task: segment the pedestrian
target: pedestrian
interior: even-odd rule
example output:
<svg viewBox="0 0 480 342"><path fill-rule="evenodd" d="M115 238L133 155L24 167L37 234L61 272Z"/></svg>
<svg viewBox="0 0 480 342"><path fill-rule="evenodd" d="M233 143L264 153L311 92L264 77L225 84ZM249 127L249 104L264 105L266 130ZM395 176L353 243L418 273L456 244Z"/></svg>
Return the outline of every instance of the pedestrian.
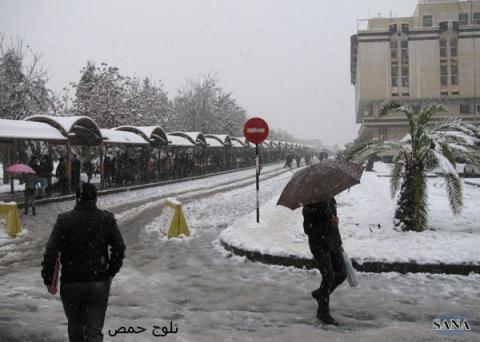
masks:
<svg viewBox="0 0 480 342"><path fill-rule="evenodd" d="M72 191L76 192L79 187L80 187L81 173L81 163L76 154L73 154L73 157L71 167L71 185Z"/></svg>
<svg viewBox="0 0 480 342"><path fill-rule="evenodd" d="M53 162L49 154L48 154L44 156L43 163L43 176L46 180L46 192L48 196L50 196L52 191L52 178L53 166Z"/></svg>
<svg viewBox="0 0 480 342"><path fill-rule="evenodd" d="M42 264L42 277L49 293L55 294L56 288L52 283L56 263L59 256L61 265L60 294L64 309L68 322L68 334L71 342L84 341L94 342L103 341L102 329L104 324L105 316L112 279L119 272L124 258L125 246L122 236L112 213L98 209L96 205L97 197L97 191L94 185L89 183L83 183L79 202L72 211L59 215L53 229L46 247ZM110 245L110 254L108 250Z"/></svg>
<svg viewBox="0 0 480 342"><path fill-rule="evenodd" d="M64 195L68 193L67 184L68 184L68 180L66 174L66 165L65 161L63 157L59 157L59 163L56 168L55 175L58 181L58 185L61 195Z"/></svg>
<svg viewBox="0 0 480 342"><path fill-rule="evenodd" d="M297 167L297 168L300 167L301 160L301 156L299 154L295 154L295 159Z"/></svg>
<svg viewBox="0 0 480 342"><path fill-rule="evenodd" d="M312 292L312 297L318 302L317 316L323 323L337 325L335 319L330 315L329 304L330 295L346 278L346 273L342 251L342 242L338 227L338 221L335 198L331 197L328 201L316 203L304 206L302 213L304 218L304 231L308 238L310 250L314 257L322 276L322 281L320 287Z"/></svg>
<svg viewBox="0 0 480 342"><path fill-rule="evenodd" d="M20 184L25 183L24 198L25 198L24 211L25 214L28 214L28 208L31 207L32 209L32 215L36 215L35 199L37 194L37 183L39 182L39 178L36 174L28 173L23 173L20 179Z"/></svg>
<svg viewBox="0 0 480 342"><path fill-rule="evenodd" d="M86 160L88 161L84 162L84 169L87 175L87 183L90 183L93 176L93 174L95 170L95 168L93 164L90 160Z"/></svg>
<svg viewBox="0 0 480 342"><path fill-rule="evenodd" d="M291 170L292 168L293 157L291 153L287 154L286 158L286 162L284 166L284 168L287 167L289 167Z"/></svg>
<svg viewBox="0 0 480 342"><path fill-rule="evenodd" d="M39 172L39 166L38 161L36 156L32 156L29 161L28 163L28 167L29 166L35 171L38 176Z"/></svg>

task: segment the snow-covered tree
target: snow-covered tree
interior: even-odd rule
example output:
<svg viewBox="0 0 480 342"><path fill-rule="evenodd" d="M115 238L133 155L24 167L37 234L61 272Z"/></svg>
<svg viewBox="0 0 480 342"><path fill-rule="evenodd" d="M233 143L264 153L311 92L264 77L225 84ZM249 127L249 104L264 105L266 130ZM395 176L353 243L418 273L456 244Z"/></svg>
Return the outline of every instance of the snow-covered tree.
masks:
<svg viewBox="0 0 480 342"><path fill-rule="evenodd" d="M435 104L424 106L416 116L411 107L395 102L388 102L383 105L381 115L391 112L401 112L406 115L409 126L409 134L400 141L373 140L362 144L357 144L342 154L344 158L361 163L380 153L388 151L397 151L391 174L391 189L392 197L399 192L394 222L404 230L424 231L427 227L428 209L428 197L426 172L428 168L438 167L445 180L446 189L452 212L456 215L460 213L463 205L463 197L462 182L456 170L455 163L455 158L460 157L467 160L480 161L478 150L480 135L477 128L463 123L459 119L450 120L435 124L429 121L436 112L445 110L441 105Z"/></svg>
<svg viewBox="0 0 480 342"><path fill-rule="evenodd" d="M128 94L125 83L125 77L120 74L118 68L109 66L105 63L101 63L101 67L96 67L93 62L88 62L86 66L81 70L82 75L78 84L71 84L76 90L74 103L75 109L78 115L83 115L91 117L100 127L110 128L134 123L134 115L127 104L128 98Z"/></svg>
<svg viewBox="0 0 480 342"><path fill-rule="evenodd" d="M0 118L7 119L21 119L36 114L55 113L56 109L53 99L53 93L46 87L47 77L47 73L42 66L40 62L40 56L32 52L28 45L26 47L22 39L11 39L7 41L5 34L0 33Z"/></svg>
<svg viewBox="0 0 480 342"><path fill-rule="evenodd" d="M135 125L144 126L158 125L162 127L166 127L167 123L172 120L173 110L170 102L161 82L158 85L147 77L146 76L141 83L138 78L131 78L127 77L126 86L127 84L128 97L127 104L134 115Z"/></svg>
<svg viewBox="0 0 480 342"><path fill-rule="evenodd" d="M199 131L207 133L218 133L236 135L240 135L242 131L243 125L246 120L246 112L241 106L237 104L231 93L225 94L222 89L218 84L217 80L208 75L202 79L193 82L189 82L186 87L180 90L173 102L173 106L175 113L175 119L172 123L174 129L189 131Z"/></svg>
<svg viewBox="0 0 480 342"><path fill-rule="evenodd" d="M295 142L295 138L287 131L281 128L277 128L279 129L270 129L269 134L269 139L274 140L284 141L289 142Z"/></svg>

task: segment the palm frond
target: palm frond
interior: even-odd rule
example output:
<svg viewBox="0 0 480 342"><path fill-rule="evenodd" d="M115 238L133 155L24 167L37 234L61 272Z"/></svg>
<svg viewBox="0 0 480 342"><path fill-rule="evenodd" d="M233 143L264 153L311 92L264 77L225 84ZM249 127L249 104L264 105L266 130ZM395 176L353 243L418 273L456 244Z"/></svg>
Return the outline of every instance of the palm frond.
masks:
<svg viewBox="0 0 480 342"><path fill-rule="evenodd" d="M446 174L445 177L446 184L446 188L448 195L450 206L454 215L460 214L463 206L463 187L462 182L458 175L450 174Z"/></svg>
<svg viewBox="0 0 480 342"><path fill-rule="evenodd" d="M393 167L391 173L390 183L391 197L394 198L400 187L400 184L404 170L404 166L405 166L404 162L405 156L403 153L399 153L393 160Z"/></svg>
<svg viewBox="0 0 480 342"><path fill-rule="evenodd" d="M394 150L403 150L402 143L394 141L372 140L365 143L359 144L348 151L343 153L343 158L347 160L351 161L355 163L362 164L367 160L383 152L386 152Z"/></svg>
<svg viewBox="0 0 480 342"><path fill-rule="evenodd" d="M381 104L380 109L380 117L392 112L401 112L406 115L410 130L411 133L416 132L416 124L412 108L408 105L404 105L397 101L388 101ZM415 145L414 141L415 137L412 135L412 141Z"/></svg>
<svg viewBox="0 0 480 342"><path fill-rule="evenodd" d="M418 121L419 125L426 125L429 121L432 116L433 115L438 112L445 112L446 108L442 105L439 103L433 103L422 107L422 109L418 118Z"/></svg>

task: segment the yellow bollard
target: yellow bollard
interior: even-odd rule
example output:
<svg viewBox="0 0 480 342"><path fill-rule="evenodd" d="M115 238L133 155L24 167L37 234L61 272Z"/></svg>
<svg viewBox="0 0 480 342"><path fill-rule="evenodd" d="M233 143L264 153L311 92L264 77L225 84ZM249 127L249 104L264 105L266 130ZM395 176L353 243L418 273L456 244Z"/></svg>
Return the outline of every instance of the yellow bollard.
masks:
<svg viewBox="0 0 480 342"><path fill-rule="evenodd" d="M168 238L178 237L182 234L188 237L190 234L188 226L182 210L182 203L174 199L170 198L166 200L164 208L162 209L161 218L161 224L165 226L160 228L165 232Z"/></svg>
<svg viewBox="0 0 480 342"><path fill-rule="evenodd" d="M0 202L0 218L2 218L5 223L5 229L8 235L13 238L14 237L21 232L21 225L16 202Z"/></svg>

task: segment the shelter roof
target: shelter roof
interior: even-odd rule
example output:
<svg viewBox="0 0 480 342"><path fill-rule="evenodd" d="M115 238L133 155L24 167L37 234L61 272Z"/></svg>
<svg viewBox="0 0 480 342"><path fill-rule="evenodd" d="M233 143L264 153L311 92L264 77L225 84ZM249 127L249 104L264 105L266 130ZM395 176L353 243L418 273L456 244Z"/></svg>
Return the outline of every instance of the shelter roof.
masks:
<svg viewBox="0 0 480 342"><path fill-rule="evenodd" d="M16 120L0 119L0 140L12 140L16 139L25 140L37 140L46 141L65 142L66 139L59 130L47 124L38 122L32 122L20 120Z"/></svg>
<svg viewBox="0 0 480 342"><path fill-rule="evenodd" d="M141 126L137 127L137 126L126 125L115 128L115 130L126 131L138 134L142 136L145 140L150 141L156 141L166 145L168 142L167 134L165 132L160 126Z"/></svg>
<svg viewBox="0 0 480 342"><path fill-rule="evenodd" d="M214 137L206 135L205 137L208 147L225 147L225 146L222 141Z"/></svg>
<svg viewBox="0 0 480 342"><path fill-rule="evenodd" d="M214 139L221 143L223 147L224 146L232 146L232 142L230 137L228 135L222 134L206 134L204 135L206 139L208 144L210 144L209 139Z"/></svg>
<svg viewBox="0 0 480 342"><path fill-rule="evenodd" d="M186 138L190 140L193 144L206 146L207 144L206 140L204 136L201 132L182 132L177 131L173 132L167 134L169 135L176 136L181 136Z"/></svg>
<svg viewBox="0 0 480 342"><path fill-rule="evenodd" d="M194 147L195 145L190 139L184 136L175 135L171 135L169 132L167 135L169 141L169 145L172 146L173 146Z"/></svg>
<svg viewBox="0 0 480 342"><path fill-rule="evenodd" d="M45 115L34 115L25 119L25 121L43 122L52 126L59 130L70 141L75 144L93 145L97 144L103 139L99 128L95 122L90 117L84 116L77 116L61 117Z"/></svg>
<svg viewBox="0 0 480 342"><path fill-rule="evenodd" d="M244 137L230 137L230 138L232 141L235 140L239 142L244 146L249 146L250 144L246 138Z"/></svg>
<svg viewBox="0 0 480 342"><path fill-rule="evenodd" d="M146 145L150 143L140 135L131 132L123 131L112 129L100 129L102 136L107 144L119 144L142 145Z"/></svg>

